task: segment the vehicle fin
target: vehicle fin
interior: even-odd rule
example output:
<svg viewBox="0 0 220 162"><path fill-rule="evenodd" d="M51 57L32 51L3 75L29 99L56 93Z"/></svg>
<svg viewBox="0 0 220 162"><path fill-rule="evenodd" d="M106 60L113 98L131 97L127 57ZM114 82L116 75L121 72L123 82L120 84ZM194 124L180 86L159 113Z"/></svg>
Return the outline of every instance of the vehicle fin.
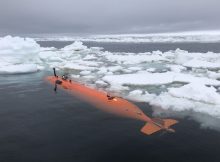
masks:
<svg viewBox="0 0 220 162"><path fill-rule="evenodd" d="M168 128L173 125L177 123L178 123L178 121L173 119L163 119L164 123L164 127L167 128Z"/></svg>
<svg viewBox="0 0 220 162"><path fill-rule="evenodd" d="M145 124L143 128L142 126L141 132L145 134L150 135L162 129L158 126L152 123L149 123L149 122Z"/></svg>
<svg viewBox="0 0 220 162"><path fill-rule="evenodd" d="M173 119L154 119L152 120L156 123L151 123L149 122L144 125L144 127L142 127L141 132L145 134L150 135L161 130L161 129L172 132L174 132L176 131L172 129L169 127L175 124L179 122L178 121Z"/></svg>

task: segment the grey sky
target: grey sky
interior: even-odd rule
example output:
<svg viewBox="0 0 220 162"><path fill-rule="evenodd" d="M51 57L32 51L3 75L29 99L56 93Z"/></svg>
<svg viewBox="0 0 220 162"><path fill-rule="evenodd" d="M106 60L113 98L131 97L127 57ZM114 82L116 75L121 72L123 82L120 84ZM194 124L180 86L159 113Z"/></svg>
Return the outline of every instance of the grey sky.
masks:
<svg viewBox="0 0 220 162"><path fill-rule="evenodd" d="M141 33L164 32L171 32L193 30L216 30L220 29L220 0L0 0L0 35L10 34L53 33L93 34L128 33Z"/></svg>

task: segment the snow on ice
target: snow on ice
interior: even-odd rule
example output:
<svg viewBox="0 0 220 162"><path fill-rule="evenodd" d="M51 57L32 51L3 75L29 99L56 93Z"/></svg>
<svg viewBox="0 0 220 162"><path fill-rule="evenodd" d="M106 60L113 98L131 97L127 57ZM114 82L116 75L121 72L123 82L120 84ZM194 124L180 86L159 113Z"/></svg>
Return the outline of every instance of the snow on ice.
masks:
<svg viewBox="0 0 220 162"><path fill-rule="evenodd" d="M37 56L40 51L40 47L34 40L29 38L24 38L7 36L1 39L0 40L0 74L5 74L24 73L29 73L38 71L37 65L34 60L35 60Z"/></svg>

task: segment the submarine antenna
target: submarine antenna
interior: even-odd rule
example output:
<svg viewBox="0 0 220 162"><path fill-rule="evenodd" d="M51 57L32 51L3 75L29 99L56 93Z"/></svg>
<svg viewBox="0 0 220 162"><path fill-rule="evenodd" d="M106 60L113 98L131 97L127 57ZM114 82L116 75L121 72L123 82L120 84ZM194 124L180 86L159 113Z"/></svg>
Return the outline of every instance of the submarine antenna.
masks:
<svg viewBox="0 0 220 162"><path fill-rule="evenodd" d="M57 77L58 77L56 74L56 70L57 69L53 68L54 76Z"/></svg>

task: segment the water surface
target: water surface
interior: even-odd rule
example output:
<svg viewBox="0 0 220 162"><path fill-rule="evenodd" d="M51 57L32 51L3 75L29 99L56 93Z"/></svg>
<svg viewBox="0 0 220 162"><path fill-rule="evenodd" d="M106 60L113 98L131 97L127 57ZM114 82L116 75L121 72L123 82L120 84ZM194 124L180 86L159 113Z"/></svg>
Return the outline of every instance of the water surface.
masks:
<svg viewBox="0 0 220 162"><path fill-rule="evenodd" d="M174 126L176 134L168 134L158 133L151 136L146 136L139 131L144 124L143 122L116 116L107 113L77 99L60 89L56 95L53 90L53 86L44 81L44 77L50 74L50 72L41 72L27 75L0 75L0 82L0 162L40 162L99 162L120 162L124 161L131 162L162 161L177 162L194 161L220 162L219 150L220 142L220 132L209 129L201 129L200 124L188 118L180 119L180 123ZM127 46L119 44L114 46L110 45L97 44L97 46L104 46L104 50L117 51L122 51L128 48L130 52L134 52L132 46L128 45ZM152 116L152 111L149 105L142 103L136 103L147 115ZM66 42L60 42L59 46L56 41L52 46L60 48L66 45ZM140 52L149 48L149 46L137 50ZM49 46L46 41L44 46ZM90 46L95 46L91 42Z"/></svg>

